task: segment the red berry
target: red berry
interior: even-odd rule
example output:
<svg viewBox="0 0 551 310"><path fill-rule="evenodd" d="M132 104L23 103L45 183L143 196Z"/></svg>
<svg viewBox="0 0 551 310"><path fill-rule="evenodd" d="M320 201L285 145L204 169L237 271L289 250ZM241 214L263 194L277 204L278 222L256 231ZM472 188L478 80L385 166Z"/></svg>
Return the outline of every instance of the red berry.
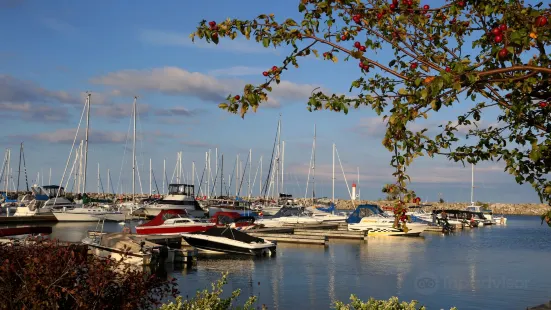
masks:
<svg viewBox="0 0 551 310"><path fill-rule="evenodd" d="M546 108L547 107L547 103L544 101L543 101L539 103L539 106L542 108Z"/></svg>
<svg viewBox="0 0 551 310"><path fill-rule="evenodd" d="M277 66L273 66L272 69L272 71L278 71L279 68Z"/></svg>
<svg viewBox="0 0 551 310"><path fill-rule="evenodd" d="M464 6L465 8L465 2L463 1L458 1L457 4L458 6L463 8Z"/></svg>
<svg viewBox="0 0 551 310"><path fill-rule="evenodd" d="M347 35L343 34L341 37L342 42L343 41L347 40L348 36L347 38Z"/></svg>
<svg viewBox="0 0 551 310"><path fill-rule="evenodd" d="M235 95L234 99L236 100L240 100L240 95Z"/></svg>
<svg viewBox="0 0 551 310"><path fill-rule="evenodd" d="M217 38L218 40L218 34L217 33L213 33L212 35L212 39L216 40Z"/></svg>
<svg viewBox="0 0 551 310"><path fill-rule="evenodd" d="M397 1L399 0L392 0L392 5L393 3L396 7L397 6L399 2Z"/></svg>
<svg viewBox="0 0 551 310"><path fill-rule="evenodd" d="M499 26L499 29L503 32L505 32L507 29L507 25L503 24Z"/></svg>
<svg viewBox="0 0 551 310"><path fill-rule="evenodd" d="M355 15L354 14L353 19L354 22L359 24L361 22L361 18L360 15Z"/></svg>
<svg viewBox="0 0 551 310"><path fill-rule="evenodd" d="M507 93L505 97L510 99L512 96L511 92L510 94L509 92L508 95Z"/></svg>
<svg viewBox="0 0 551 310"><path fill-rule="evenodd" d="M212 28L216 26L216 22L214 21L210 21L209 24L210 27Z"/></svg>
<svg viewBox="0 0 551 310"><path fill-rule="evenodd" d="M411 0L407 0L407 5L411 7L413 5L413 1Z"/></svg>
<svg viewBox="0 0 551 310"><path fill-rule="evenodd" d="M411 69L416 69L418 65L417 63L412 63L410 66Z"/></svg>
<svg viewBox="0 0 551 310"><path fill-rule="evenodd" d="M507 49L505 48L504 48L500 50L498 54L499 58L503 59L507 57L509 53Z"/></svg>
<svg viewBox="0 0 551 310"><path fill-rule="evenodd" d="M428 14L427 13L426 18L430 18L431 16L432 15Z"/></svg>
<svg viewBox="0 0 551 310"><path fill-rule="evenodd" d="M366 47L364 46L360 46L359 50L360 48L360 51L365 52L366 51Z"/></svg>
<svg viewBox="0 0 551 310"><path fill-rule="evenodd" d="M357 41L354 43L354 47L359 49L361 47L361 43Z"/></svg>
<svg viewBox="0 0 551 310"><path fill-rule="evenodd" d="M456 18L453 18L450 22L451 24L455 24L456 22Z"/></svg>
<svg viewBox="0 0 551 310"><path fill-rule="evenodd" d="M446 67L445 70L445 71L449 73L450 71L451 73L451 68L450 67Z"/></svg>
<svg viewBox="0 0 551 310"><path fill-rule="evenodd" d="M535 23L537 27L542 27L546 25L548 21L546 17L544 16L539 16L538 18L537 16Z"/></svg>
<svg viewBox="0 0 551 310"><path fill-rule="evenodd" d="M389 7L391 11L394 11L396 9L397 5L393 3L392 5L391 3Z"/></svg>
<svg viewBox="0 0 551 310"><path fill-rule="evenodd" d="M501 35L496 35L494 39L495 43L501 43L503 40L503 36Z"/></svg>
<svg viewBox="0 0 551 310"><path fill-rule="evenodd" d="M424 10L429 10L430 8L430 6L428 5L424 5L423 9L424 7Z"/></svg>
<svg viewBox="0 0 551 310"><path fill-rule="evenodd" d="M264 77L265 75L265 77L269 75L269 73L265 71L261 74L263 74Z"/></svg>
<svg viewBox="0 0 551 310"><path fill-rule="evenodd" d="M377 15L377 19L380 20L383 18L383 14L382 13L378 13Z"/></svg>
<svg viewBox="0 0 551 310"><path fill-rule="evenodd" d="M494 36L497 36L502 34L500 29L498 28L500 27L495 27L497 28L493 28L491 32Z"/></svg>

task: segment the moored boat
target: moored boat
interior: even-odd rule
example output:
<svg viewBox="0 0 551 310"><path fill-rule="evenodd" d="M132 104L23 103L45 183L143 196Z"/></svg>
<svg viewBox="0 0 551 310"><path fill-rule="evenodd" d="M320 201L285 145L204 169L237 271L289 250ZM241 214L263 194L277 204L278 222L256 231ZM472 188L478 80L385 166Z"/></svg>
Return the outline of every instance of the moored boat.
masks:
<svg viewBox="0 0 551 310"><path fill-rule="evenodd" d="M233 254L238 254L258 256L270 256L276 253L276 243L264 239L251 236L243 232L229 228L213 228L201 233L182 234L182 238L190 245L201 250L213 252Z"/></svg>
<svg viewBox="0 0 551 310"><path fill-rule="evenodd" d="M154 218L150 221L135 227L138 234L153 234L168 235L184 233L202 232L214 227L216 224L202 221L194 218L190 218L185 210L181 209L177 209L173 210L163 210Z"/></svg>
<svg viewBox="0 0 551 310"><path fill-rule="evenodd" d="M399 227L395 227L395 216L388 216L378 205L359 205L347 220L349 230L354 231L368 231L368 235L375 236L383 235L388 236L418 236L428 228L428 225L419 223L400 223Z"/></svg>
<svg viewBox="0 0 551 310"><path fill-rule="evenodd" d="M196 217L202 217L205 215L205 211L200 206L195 198L194 185L182 184L169 184L169 194L156 202L144 205L145 213L150 216L156 216L163 210L173 210L178 209L185 210L187 214Z"/></svg>

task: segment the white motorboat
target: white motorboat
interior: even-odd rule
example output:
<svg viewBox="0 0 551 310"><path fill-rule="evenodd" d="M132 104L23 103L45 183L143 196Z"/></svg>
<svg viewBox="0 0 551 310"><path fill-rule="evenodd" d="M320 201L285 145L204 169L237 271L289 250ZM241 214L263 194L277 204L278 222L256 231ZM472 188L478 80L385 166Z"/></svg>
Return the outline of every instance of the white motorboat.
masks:
<svg viewBox="0 0 551 310"><path fill-rule="evenodd" d="M169 184L169 194L160 200L154 203L144 205L145 213L150 216L156 216L163 210L175 210L179 209L184 210L191 216L196 217L205 217L205 212L196 200L194 190L194 185L180 184Z"/></svg>
<svg viewBox="0 0 551 310"><path fill-rule="evenodd" d="M275 254L276 250L276 243L264 239L251 236L241 231L229 228L211 228L205 232L186 234L181 234L183 239L192 246L201 250L212 252L234 254L239 254L259 256L265 255L268 256Z"/></svg>
<svg viewBox="0 0 551 310"><path fill-rule="evenodd" d="M311 217L322 220L322 222L326 223L335 222L344 222L349 217L344 213L335 213L335 207L332 203L328 208L318 207L307 207L306 209L310 214Z"/></svg>
<svg viewBox="0 0 551 310"><path fill-rule="evenodd" d="M22 198L22 202L26 205L17 207L14 216L27 216L52 214L52 211L61 210L64 208L73 208L79 206L65 197L64 187L56 185L39 186L35 184L31 187L32 195L26 195Z"/></svg>
<svg viewBox="0 0 551 310"><path fill-rule="evenodd" d="M349 217L347 220L349 230L354 231L368 231L368 236L376 236L380 235L391 236L418 236L428 228L428 225L419 223L406 223L404 226L403 222L400 227L394 228L395 216L388 216L378 205L359 205L353 213Z"/></svg>
<svg viewBox="0 0 551 310"><path fill-rule="evenodd" d="M254 223L264 227L280 227L286 224L320 224L324 221L322 219L311 216L311 212L306 211L304 207L289 207L283 206L273 217L265 217L258 219Z"/></svg>
<svg viewBox="0 0 551 310"><path fill-rule="evenodd" d="M125 220L125 214L121 212L115 211L106 210L98 207L79 207L75 208L65 208L61 210L54 211L53 214L59 222L96 222L100 220L112 221L121 222Z"/></svg>

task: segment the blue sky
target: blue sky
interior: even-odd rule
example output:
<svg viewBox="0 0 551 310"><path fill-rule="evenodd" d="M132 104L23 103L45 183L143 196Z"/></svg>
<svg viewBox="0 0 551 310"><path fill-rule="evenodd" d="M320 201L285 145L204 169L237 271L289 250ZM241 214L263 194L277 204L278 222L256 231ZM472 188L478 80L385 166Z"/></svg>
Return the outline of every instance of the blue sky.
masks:
<svg viewBox="0 0 551 310"><path fill-rule="evenodd" d="M286 191L298 196L304 195L311 150L314 124L317 124L316 181L317 195L331 196L331 144L336 143L349 184L356 180L356 170L359 166L362 198L379 199L381 185L390 180L392 171L388 166L390 155L381 145L384 126L372 111L363 108L344 115L325 111L309 113L306 109L307 97L316 86L336 93L346 93L352 80L359 75L355 62L333 64L313 58L304 60L300 69L292 69L284 75L284 82L272 93L270 105L242 118L217 109L217 104L229 93L238 93L246 82L262 82L262 71L281 63L286 49L265 49L255 42L222 40L219 46L207 45L203 42L192 43L188 36L202 19L219 21L226 18L251 18L261 13L273 13L281 18L297 17L297 1L203 1L199 2L167 1L153 4L149 1L120 2L116 1L47 1L3 0L0 4L0 78L0 115L2 119L1 146L12 149L12 168L18 164L18 144L24 141L27 166L32 181L41 170L48 184L49 168L53 168L52 183L59 183L68 157L87 91L92 91L91 137L89 150L88 191L96 190L98 162L105 187L107 169L111 170L111 179L117 185L122 165L124 189L129 190L130 162L122 164L129 125L133 95L137 95L140 115L138 151L143 190L149 192L148 164L151 157L159 186L164 158L170 180L178 151L182 151L184 170L189 174L194 160L200 177L207 149L212 149L212 167L214 171L214 148L225 155L224 170L226 177L233 169L237 153L244 161L252 148L254 177L259 156L263 154L264 172L266 176L278 119L282 113L282 139L286 141L285 155ZM423 199L436 200L440 195L447 201L469 201L470 168L441 159L418 159L411 169L414 187ZM516 185L512 177L503 172L503 163L488 163L476 167L476 199L497 202L534 202L538 198L530 187ZM348 194L340 167L336 166L336 197L345 198ZM442 111L430 124L434 126L453 119L454 111ZM383 63L390 61L386 52L373 56ZM483 119L486 124L494 123L495 119Z"/></svg>

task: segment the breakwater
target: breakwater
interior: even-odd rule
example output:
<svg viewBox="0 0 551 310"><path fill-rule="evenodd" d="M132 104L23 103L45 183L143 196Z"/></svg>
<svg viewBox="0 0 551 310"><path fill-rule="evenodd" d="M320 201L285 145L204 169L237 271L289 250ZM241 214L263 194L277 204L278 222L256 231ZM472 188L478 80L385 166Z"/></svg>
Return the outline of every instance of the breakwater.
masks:
<svg viewBox="0 0 551 310"><path fill-rule="evenodd" d="M520 215L536 215L538 216L551 209L549 205L545 204L529 203L521 203L517 204L507 203L486 203L482 204L477 204L488 208L495 214ZM394 202L390 201L376 200L377 201L369 200L353 201L349 200L336 200L336 208L343 210L353 210L358 204L373 204L381 206L392 206ZM425 210L430 211L435 210L464 209L471 203L463 202L443 203L435 202L422 203L426 205ZM303 200L307 204L311 204L311 200L307 202Z"/></svg>

